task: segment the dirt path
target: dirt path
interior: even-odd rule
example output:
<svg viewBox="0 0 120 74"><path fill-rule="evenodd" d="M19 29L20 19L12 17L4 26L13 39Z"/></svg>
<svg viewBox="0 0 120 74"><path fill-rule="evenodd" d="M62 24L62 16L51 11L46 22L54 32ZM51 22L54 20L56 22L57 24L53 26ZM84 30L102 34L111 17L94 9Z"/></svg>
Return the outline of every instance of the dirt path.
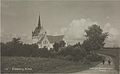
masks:
<svg viewBox="0 0 120 74"><path fill-rule="evenodd" d="M103 63L98 64L96 67L91 68L88 70L83 71L75 73L72 74L118 74L116 70L114 68L115 66L111 57L104 55L102 56L105 56L106 59L105 60L104 66ZM109 66L108 59L112 60L111 61L111 64Z"/></svg>

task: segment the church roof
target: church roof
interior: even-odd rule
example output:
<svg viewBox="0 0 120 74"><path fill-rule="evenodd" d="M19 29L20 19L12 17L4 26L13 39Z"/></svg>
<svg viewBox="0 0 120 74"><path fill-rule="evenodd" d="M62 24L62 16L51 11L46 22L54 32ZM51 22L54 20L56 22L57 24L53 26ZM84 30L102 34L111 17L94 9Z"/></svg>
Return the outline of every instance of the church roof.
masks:
<svg viewBox="0 0 120 74"><path fill-rule="evenodd" d="M38 24L38 25L32 33L32 37L42 35L40 39L38 42L39 43L41 43L44 39L46 36L42 36L45 34L46 34L46 32L42 26L40 21L40 17L39 15ZM51 43L53 43L58 42L63 40L64 35L55 36L49 35L47 35L47 37L49 41Z"/></svg>
<svg viewBox="0 0 120 74"><path fill-rule="evenodd" d="M40 28L36 27L34 31L32 32L32 36L37 36L39 34L40 30Z"/></svg>
<svg viewBox="0 0 120 74"><path fill-rule="evenodd" d="M58 42L63 40L64 35L54 36L50 35L47 35L47 37L51 44L52 43Z"/></svg>
<svg viewBox="0 0 120 74"><path fill-rule="evenodd" d="M41 33L46 32L44 28L42 27L38 28L40 27L36 27L34 31L32 32L32 36L37 36Z"/></svg>
<svg viewBox="0 0 120 74"><path fill-rule="evenodd" d="M38 25L32 33L32 36L38 36L38 35L43 29L42 24L41 26L40 16L39 14Z"/></svg>
<svg viewBox="0 0 120 74"><path fill-rule="evenodd" d="M44 36L36 43L40 43L41 44L45 36Z"/></svg>

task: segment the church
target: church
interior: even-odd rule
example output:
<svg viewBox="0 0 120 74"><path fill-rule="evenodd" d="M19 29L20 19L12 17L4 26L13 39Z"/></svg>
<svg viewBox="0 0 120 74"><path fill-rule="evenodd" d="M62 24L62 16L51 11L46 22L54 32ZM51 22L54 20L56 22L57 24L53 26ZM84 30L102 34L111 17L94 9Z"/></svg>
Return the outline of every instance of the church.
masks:
<svg viewBox="0 0 120 74"><path fill-rule="evenodd" d="M38 44L39 48L42 48L47 47L48 49L53 48L53 44L56 42L56 43L64 40L64 35L55 36L49 35L48 36L46 31L41 24L40 16L39 15L38 23L37 27L35 29L32 33L32 37L33 43L34 43Z"/></svg>

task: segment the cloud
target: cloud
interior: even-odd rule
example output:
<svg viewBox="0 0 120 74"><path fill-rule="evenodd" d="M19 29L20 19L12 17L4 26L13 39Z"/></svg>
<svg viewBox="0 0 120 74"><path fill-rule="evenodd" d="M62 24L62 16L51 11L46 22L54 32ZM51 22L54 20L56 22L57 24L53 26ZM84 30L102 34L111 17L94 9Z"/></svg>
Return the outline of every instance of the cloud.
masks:
<svg viewBox="0 0 120 74"><path fill-rule="evenodd" d="M94 24L96 24L98 23L91 20L89 18L87 19L82 19L84 18L80 19L81 20L78 19L74 20L69 24L67 28L62 28L61 30L64 34L65 35L65 39L69 44L73 44L80 41L80 42L84 42L82 41L85 40L85 36L84 38L85 32L83 31L89 27L87 26L90 26Z"/></svg>
<svg viewBox="0 0 120 74"><path fill-rule="evenodd" d="M88 29L88 26L90 26L94 24L98 25L100 24L95 21L93 21L90 19L89 18L87 19L81 18L83 19L76 19L71 22L67 27L61 29L61 32L65 35L64 39L69 43L67 44L75 44L77 42L81 42L82 43L85 39L85 35L84 37L85 33L85 29ZM118 29L117 29L109 23L106 23L102 28L104 33L105 32L109 32L109 36L106 42L109 46L120 45L120 40L119 39L120 35Z"/></svg>
<svg viewBox="0 0 120 74"><path fill-rule="evenodd" d="M110 19L109 15L108 17L107 15L106 19Z"/></svg>
<svg viewBox="0 0 120 74"><path fill-rule="evenodd" d="M109 23L106 23L103 29L105 31L103 32L108 32L109 34L109 35L105 42L106 42L106 46L117 46L115 47L120 46L120 41L119 36L120 38L119 30L113 26Z"/></svg>
<svg viewBox="0 0 120 74"><path fill-rule="evenodd" d="M118 28L117 30L115 27L111 27L113 26L109 23L106 23L103 29L105 32L109 32L109 38L107 39L116 40L118 38L119 34Z"/></svg>

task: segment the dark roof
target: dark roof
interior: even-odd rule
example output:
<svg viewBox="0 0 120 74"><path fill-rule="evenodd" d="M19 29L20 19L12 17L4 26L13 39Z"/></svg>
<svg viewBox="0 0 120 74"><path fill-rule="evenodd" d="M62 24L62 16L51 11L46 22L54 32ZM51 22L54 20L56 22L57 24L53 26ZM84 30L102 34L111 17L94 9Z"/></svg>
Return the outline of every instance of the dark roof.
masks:
<svg viewBox="0 0 120 74"><path fill-rule="evenodd" d="M32 33L32 36L38 36L38 35L40 32L42 28L40 20L40 16L39 14L38 25Z"/></svg>
<svg viewBox="0 0 120 74"><path fill-rule="evenodd" d="M54 36L50 35L47 35L47 37L51 44L52 43L58 42L63 40L64 35Z"/></svg>
<svg viewBox="0 0 120 74"><path fill-rule="evenodd" d="M36 27L34 31L32 32L32 36L38 36L38 35L40 32L41 28L37 27Z"/></svg>

